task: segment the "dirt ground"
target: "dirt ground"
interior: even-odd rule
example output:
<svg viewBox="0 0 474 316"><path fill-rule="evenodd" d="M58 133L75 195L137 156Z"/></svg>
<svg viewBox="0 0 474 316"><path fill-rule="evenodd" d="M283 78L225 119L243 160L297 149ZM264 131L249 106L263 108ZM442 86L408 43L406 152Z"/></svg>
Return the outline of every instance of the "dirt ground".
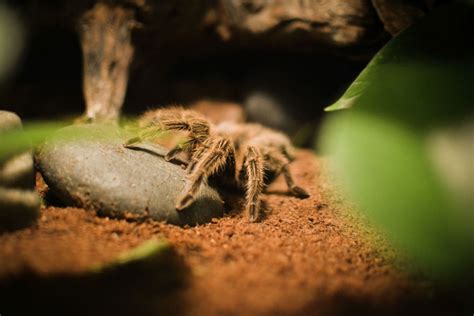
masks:
<svg viewBox="0 0 474 316"><path fill-rule="evenodd" d="M404 312L428 311L446 315L452 312L447 300L440 302L431 282L407 273L402 265L393 261L395 254L388 244L360 217L347 212L347 205L328 183L321 160L308 151L300 151L292 167L297 183L311 194L311 198L300 200L286 195L284 182L280 179L269 188L266 201L271 210L262 222L249 224L246 214L236 211L205 225L183 228L161 223L147 222L139 223L100 217L91 212L75 208L45 207L36 227L0 235L0 281L27 274L40 278L85 272L93 266L112 260L120 253L154 237L165 237L175 248L190 272L185 285L177 290L178 295L168 298L181 306L171 314L202 315L345 315L356 313L393 314ZM40 185L39 190L44 191L44 187Z"/></svg>

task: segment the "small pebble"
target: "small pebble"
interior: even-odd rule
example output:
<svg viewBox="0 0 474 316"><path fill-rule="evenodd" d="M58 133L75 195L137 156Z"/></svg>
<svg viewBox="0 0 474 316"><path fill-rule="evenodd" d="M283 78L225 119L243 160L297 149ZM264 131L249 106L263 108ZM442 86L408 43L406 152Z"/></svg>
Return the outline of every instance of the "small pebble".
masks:
<svg viewBox="0 0 474 316"><path fill-rule="evenodd" d="M41 201L34 188L35 182L34 169L32 155L29 151L24 153L7 155L0 161L0 231L19 229L35 223L39 216ZM14 113L6 111L0 111L0 147L1 145L1 134L16 130L21 130L22 126L21 119Z"/></svg>

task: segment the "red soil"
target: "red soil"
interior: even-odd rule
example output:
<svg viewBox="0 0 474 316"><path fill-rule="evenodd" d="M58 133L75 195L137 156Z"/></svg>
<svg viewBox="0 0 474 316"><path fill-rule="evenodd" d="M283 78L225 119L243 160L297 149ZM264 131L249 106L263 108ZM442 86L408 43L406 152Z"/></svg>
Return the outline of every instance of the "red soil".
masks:
<svg viewBox="0 0 474 316"><path fill-rule="evenodd" d="M338 313L351 315L355 310L377 312L397 311L410 302L429 300L430 284L412 278L392 263L393 253L390 248L361 217L348 214L347 207L329 185L322 173L322 163L309 152L301 151L292 166L297 183L309 191L311 198L300 200L286 195L284 182L280 179L270 187L266 201L271 210L262 222L249 224L245 213L234 212L203 226L187 228L152 222L139 223L99 217L82 209L51 207L44 208L40 219L35 227L0 235L0 279L28 272L41 276L85 271L92 266L110 261L120 253L156 236L163 236L173 245L191 271L188 283L178 294L184 305L183 313L191 315L276 315L281 314L322 315ZM39 191L45 190L40 184Z"/></svg>

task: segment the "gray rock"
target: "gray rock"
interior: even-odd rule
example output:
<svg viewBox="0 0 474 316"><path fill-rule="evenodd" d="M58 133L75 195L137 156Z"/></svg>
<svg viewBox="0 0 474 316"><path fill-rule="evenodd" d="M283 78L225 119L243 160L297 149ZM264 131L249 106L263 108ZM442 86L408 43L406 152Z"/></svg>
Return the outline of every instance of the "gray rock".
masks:
<svg viewBox="0 0 474 316"><path fill-rule="evenodd" d="M179 225L203 223L208 222L214 217L223 216L223 203L215 190L206 185L202 186L197 200L187 209L177 212L174 207L177 196L185 185L185 172L181 166L165 161L160 154L149 149L135 150L124 148L123 143L127 135L113 126L89 124L81 126L73 126L62 129L42 146L37 152L35 157L36 163L52 193L65 203L99 211L108 216L149 218ZM156 147L158 151L163 149Z"/></svg>
<svg viewBox="0 0 474 316"><path fill-rule="evenodd" d="M22 129L22 124L21 120L15 113L7 111L0 110L0 135L7 132L17 131ZM18 153L3 153L0 157L0 164L2 164L9 159L17 154ZM2 144L2 140L0 137L0 147Z"/></svg>
<svg viewBox="0 0 474 316"><path fill-rule="evenodd" d="M10 188L0 187L0 231L7 231L26 227L36 222L39 215L41 200L36 192L32 190L27 190Z"/></svg>
<svg viewBox="0 0 474 316"><path fill-rule="evenodd" d="M291 137L294 144L298 146L313 146L320 121L323 116L323 109L337 100L340 94L353 80L354 74L360 72L359 66L355 63L349 63L336 57L322 56L318 57L300 57L296 59L283 59L277 68L271 63L264 63L252 70L245 79L243 90L243 104L247 120L253 122L257 122L267 126L284 132Z"/></svg>
<svg viewBox="0 0 474 316"><path fill-rule="evenodd" d="M6 155L0 162L0 231L9 230L25 227L32 224L38 218L41 200L34 189L35 182L33 161L31 151L19 154ZM0 147L1 145L1 134L7 132L14 130L20 130L22 127L21 119L14 113L6 111L0 111Z"/></svg>
<svg viewBox="0 0 474 316"><path fill-rule="evenodd" d="M33 160L31 151L7 155L0 161L0 186L5 187L27 189L34 189L35 182L35 178ZM3 133L22 129L22 123L20 118L14 113L6 111L0 111L0 135ZM0 139L0 147L2 143Z"/></svg>
<svg viewBox="0 0 474 316"><path fill-rule="evenodd" d="M32 155L30 151L17 155L11 158L0 165L0 186L16 188L27 189L33 189L35 184L35 180L34 167Z"/></svg>
<svg viewBox="0 0 474 316"><path fill-rule="evenodd" d="M4 111L0 110L0 133L16 129L20 129L22 126L21 120L15 113L7 111Z"/></svg>

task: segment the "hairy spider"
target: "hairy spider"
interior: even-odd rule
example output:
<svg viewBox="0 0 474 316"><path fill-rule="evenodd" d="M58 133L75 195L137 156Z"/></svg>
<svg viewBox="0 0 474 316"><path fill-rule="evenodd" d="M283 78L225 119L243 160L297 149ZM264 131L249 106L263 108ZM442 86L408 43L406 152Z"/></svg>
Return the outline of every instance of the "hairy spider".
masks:
<svg viewBox="0 0 474 316"><path fill-rule="evenodd" d="M261 196L265 186L272 182L279 174L283 174L291 194L303 199L309 196L305 190L295 184L288 165L294 158L293 153L294 149L288 137L281 133L258 124L244 123L224 122L214 125L207 120L197 112L176 107L152 110L144 113L139 120L140 131L139 136L128 140L125 144L126 147L145 139L151 138L164 131L184 131L186 135L186 142L175 147L166 154L165 158L168 162L182 153L188 154L189 160L186 170L187 177L185 187L178 197L176 204L176 209L181 210L189 206L194 200L202 182L206 181L211 176L215 176L242 189L245 193L245 206L251 222L258 221L261 204Z"/></svg>

